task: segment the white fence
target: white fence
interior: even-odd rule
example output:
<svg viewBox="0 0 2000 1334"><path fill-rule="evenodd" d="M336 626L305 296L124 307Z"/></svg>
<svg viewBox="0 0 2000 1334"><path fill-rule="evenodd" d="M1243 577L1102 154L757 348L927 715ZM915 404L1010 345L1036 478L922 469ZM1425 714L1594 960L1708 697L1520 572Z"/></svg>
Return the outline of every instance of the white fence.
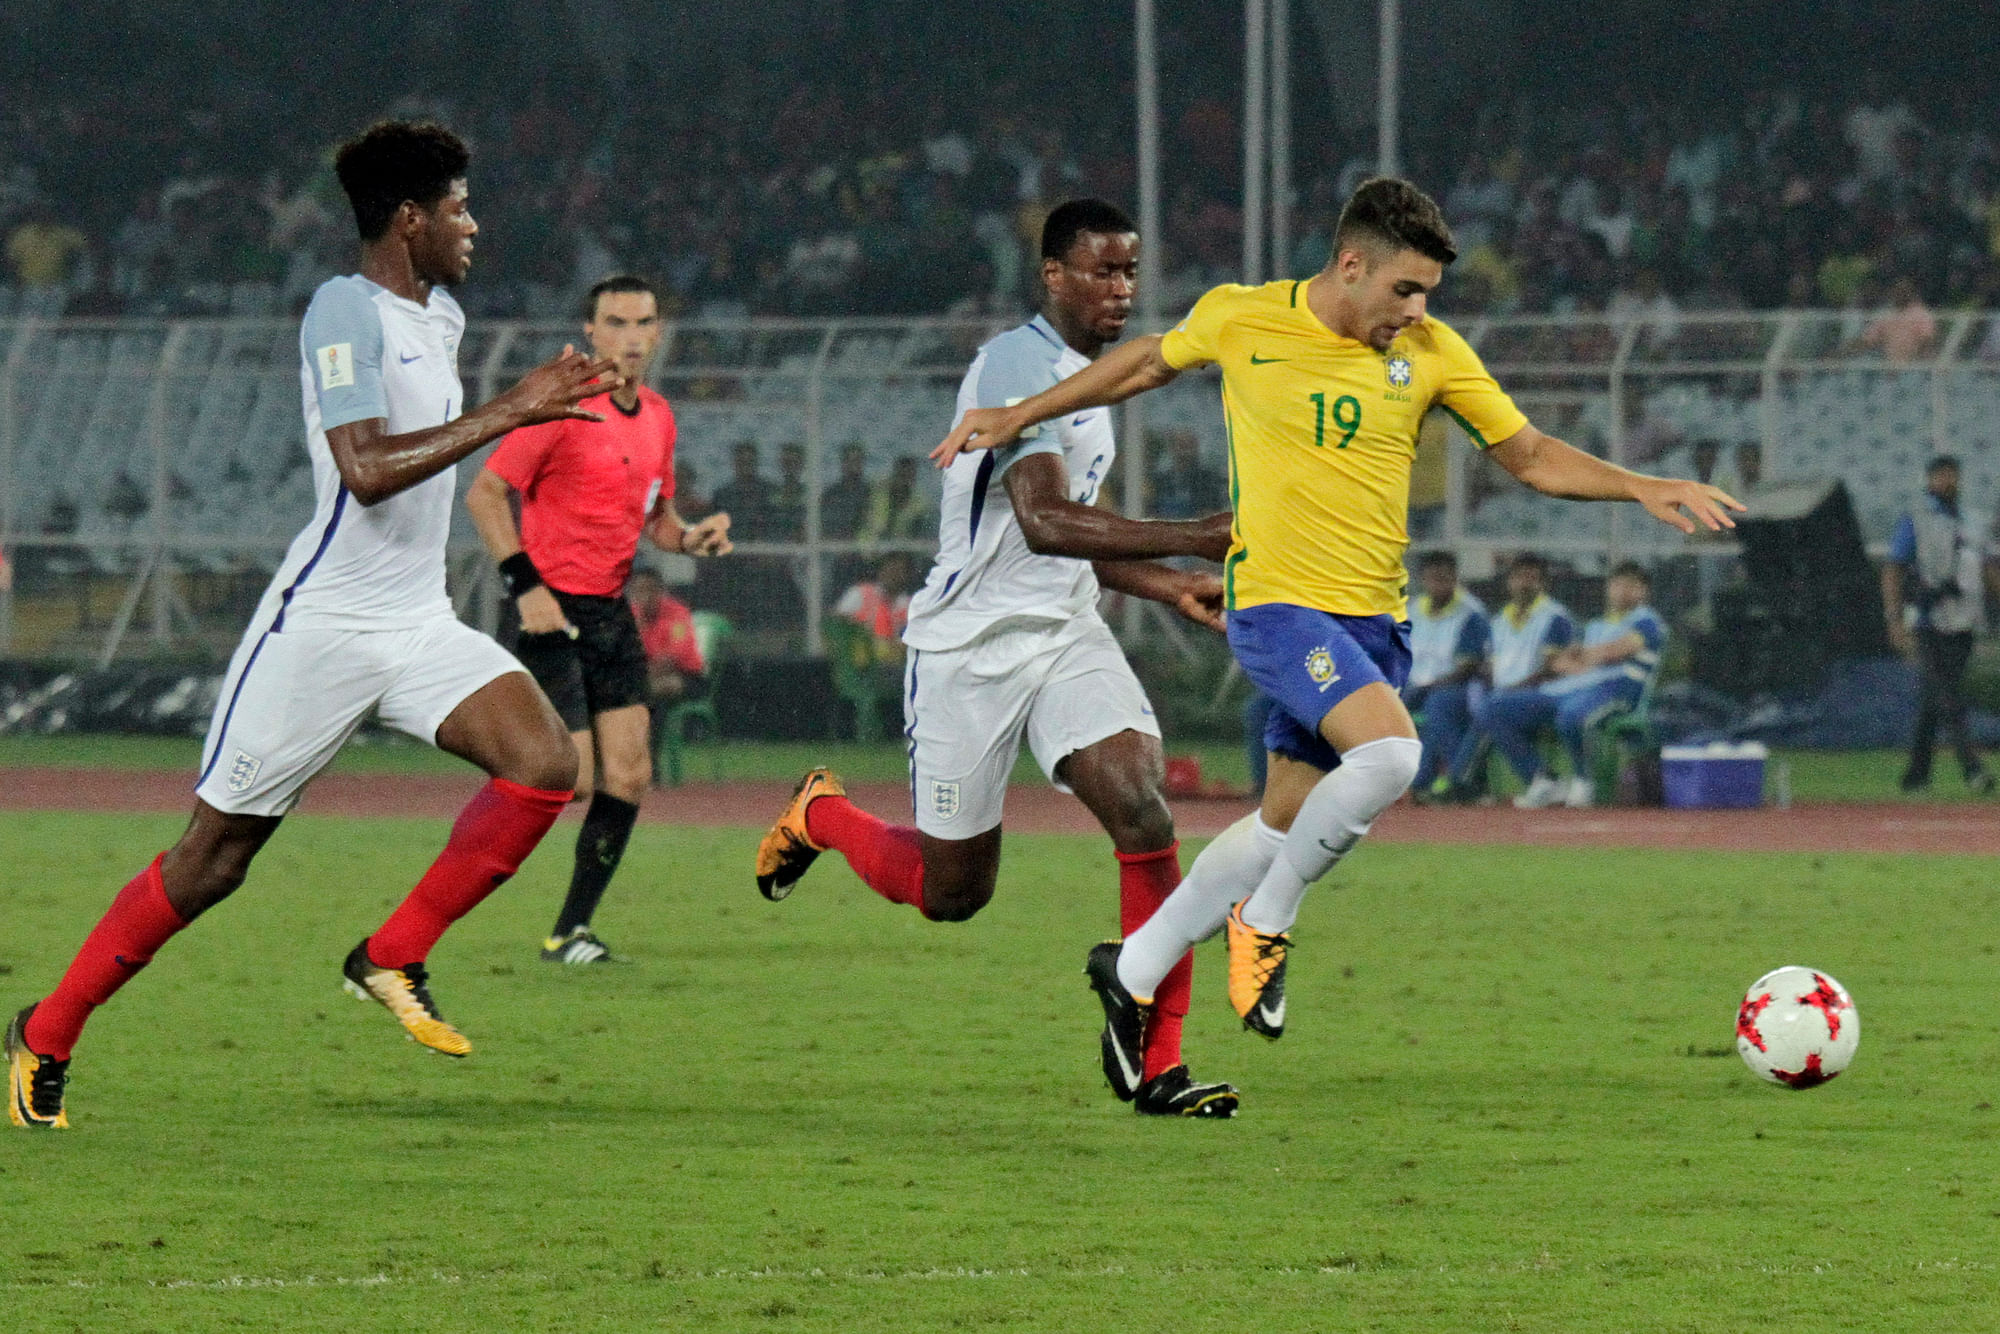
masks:
<svg viewBox="0 0 2000 1334"><path fill-rule="evenodd" d="M245 607L312 506L302 435L296 323L249 320L0 321L0 545L19 573L11 596L0 592L0 656L91 656L227 648ZM1601 317L1468 320L1458 326L1539 425L1583 448L1636 466L1690 473L1698 441L1717 442L1725 484L1754 461L1767 481L1834 475L1847 481L1870 539L1883 540L1933 452L1962 454L1975 504L2000 482L2000 319L1982 312L1944 315L1933 338L1885 339L1870 315L1801 311L1614 322ZM669 324L653 383L675 403L683 459L693 464L703 494L725 479L733 445L757 442L770 480L778 445L801 444L806 460L800 539L750 547L791 567L804 611L803 647L813 652L838 562L864 555L857 543L825 541L818 500L843 446L858 441L876 478L897 458L923 454L948 425L958 378L995 321L906 320L768 321ZM1420 540L1457 547L1478 567L1491 554L1531 546L1590 570L1621 554L1656 559L1721 549L1689 544L1627 507L1579 507L1526 493L1440 427L1413 494ZM1121 442L1129 462L1147 440L1156 467L1164 432L1191 431L1207 464L1220 468L1226 450L1212 376L1190 376L1129 410ZM579 333L571 326L485 321L469 329L459 360L470 398L489 397ZM455 534L454 588L472 615L489 617L492 588L463 515ZM1126 505L1143 507L1146 488L1127 476Z"/></svg>

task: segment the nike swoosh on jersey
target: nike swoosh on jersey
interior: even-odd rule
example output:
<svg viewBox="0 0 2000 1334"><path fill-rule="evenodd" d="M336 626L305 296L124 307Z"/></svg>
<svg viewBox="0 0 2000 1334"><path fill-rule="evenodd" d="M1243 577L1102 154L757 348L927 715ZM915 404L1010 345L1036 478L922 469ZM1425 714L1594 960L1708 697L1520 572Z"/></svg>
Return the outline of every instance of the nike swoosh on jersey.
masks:
<svg viewBox="0 0 2000 1334"><path fill-rule="evenodd" d="M416 354L414 355L401 355L399 358L402 364L409 364L422 358L422 354Z"/></svg>
<svg viewBox="0 0 2000 1334"><path fill-rule="evenodd" d="M1080 415L1073 419L1072 426L1078 426L1084 424L1090 419L1090 414L1086 414Z"/></svg>
<svg viewBox="0 0 2000 1334"><path fill-rule="evenodd" d="M1282 996L1275 1008L1261 1001L1258 1006L1259 1017L1268 1026L1274 1028L1282 1028L1286 1011L1286 1000Z"/></svg>
<svg viewBox="0 0 2000 1334"><path fill-rule="evenodd" d="M1253 352L1249 358L1251 365L1261 365L1288 362L1290 358L1262 358Z"/></svg>

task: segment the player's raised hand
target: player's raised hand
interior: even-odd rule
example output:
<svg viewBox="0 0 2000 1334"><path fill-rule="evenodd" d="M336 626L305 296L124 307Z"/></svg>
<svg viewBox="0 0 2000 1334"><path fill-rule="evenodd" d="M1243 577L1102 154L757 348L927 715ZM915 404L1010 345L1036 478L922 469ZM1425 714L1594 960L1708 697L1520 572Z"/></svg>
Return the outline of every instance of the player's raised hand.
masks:
<svg viewBox="0 0 2000 1334"><path fill-rule="evenodd" d="M532 369L507 393L527 424L566 419L602 421L603 415L580 408L581 400L616 389L622 382L613 360L591 359L566 344L562 354Z"/></svg>
<svg viewBox="0 0 2000 1334"><path fill-rule="evenodd" d="M1014 422L1012 410L1004 408L974 408L967 411L945 439L929 455L939 469L947 468L960 454L976 450L1002 447L1017 440L1025 425Z"/></svg>
<svg viewBox="0 0 2000 1334"><path fill-rule="evenodd" d="M1692 536L1700 525L1712 531L1722 531L1736 527L1729 511L1745 512L1748 507L1716 486L1687 480L1648 477L1638 489L1635 498L1656 519Z"/></svg>
<svg viewBox="0 0 2000 1334"><path fill-rule="evenodd" d="M731 524L730 516L725 512L718 512L682 529L681 549L684 554L701 557L728 555L733 549L733 544L728 535Z"/></svg>
<svg viewBox="0 0 2000 1334"><path fill-rule="evenodd" d="M1174 604L1175 610L1186 619L1219 633L1226 629L1224 614L1224 581L1218 576L1203 572L1185 572L1184 585Z"/></svg>

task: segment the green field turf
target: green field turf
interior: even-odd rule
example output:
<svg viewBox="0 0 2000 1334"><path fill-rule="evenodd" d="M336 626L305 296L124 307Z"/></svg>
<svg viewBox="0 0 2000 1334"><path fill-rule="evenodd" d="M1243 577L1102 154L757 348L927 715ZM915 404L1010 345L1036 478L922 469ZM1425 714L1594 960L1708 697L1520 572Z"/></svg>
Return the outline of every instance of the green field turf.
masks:
<svg viewBox="0 0 2000 1334"><path fill-rule="evenodd" d="M94 1024L75 1064L70 1135L0 1132L0 1280L20 1331L1083 1331L1927 1331L1993 1329L2000 1304L1996 1017L1989 1002L2000 929L1991 863L1968 859L1364 847L1307 905L1292 973L1291 1033L1271 1046L1240 1032L1220 995L1220 954L1205 949L1188 1041L1199 1071L1236 1079L1247 1093L1236 1123L1141 1122L1102 1090L1081 956L1114 919L1111 859L1099 839L1010 837L999 898L974 924L940 927L877 901L830 858L786 905L764 904L747 883L748 834L642 827L599 926L637 964L567 973L534 959L568 851L562 838L444 941L433 960L440 1003L479 1046L456 1064L406 1043L385 1013L337 991L337 963L434 853L442 824L302 816L279 834L243 894L175 943ZM111 892L180 826L173 817L0 816L6 1006L43 992ZM1787 961L1830 968L1855 994L1866 1026L1856 1067L1829 1087L1797 1094L1754 1081L1733 1053L1733 1008L1750 979Z"/></svg>
<svg viewBox="0 0 2000 1334"><path fill-rule="evenodd" d="M900 744L865 745L848 742L754 743L731 741L718 748L696 747L687 772L694 780L789 780L813 765L830 764L852 781L903 782L907 777L907 759ZM1968 794L1949 761L1941 761L1933 788L1924 794L1906 795L1896 788L1904 757L1899 752L1877 750L1842 752L1790 751L1776 754L1770 790L1776 794L1775 765L1786 765L1794 801L1954 802L1980 800ZM199 766L200 742L194 739L110 736L0 736L0 770L14 766L87 766L195 771ZM382 773L466 773L464 762L403 737L368 736L347 747L334 762L335 772ZM1205 780L1244 783L1247 765L1240 747L1212 742L1170 740L1169 752L1199 757ZM1042 782L1031 756L1023 755L1014 775L1017 782ZM1493 765L1495 775L1504 782L1503 765Z"/></svg>

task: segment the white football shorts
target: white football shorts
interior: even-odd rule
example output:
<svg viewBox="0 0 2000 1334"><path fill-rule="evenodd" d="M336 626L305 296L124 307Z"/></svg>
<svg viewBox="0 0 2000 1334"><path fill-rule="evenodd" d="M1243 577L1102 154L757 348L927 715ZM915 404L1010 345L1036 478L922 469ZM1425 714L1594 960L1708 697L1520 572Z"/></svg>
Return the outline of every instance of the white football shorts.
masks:
<svg viewBox="0 0 2000 1334"><path fill-rule="evenodd" d="M1128 729L1159 738L1158 723L1145 693L1108 626L1094 611L1055 627L997 631L954 650L910 650L905 668L905 734L909 743L913 808L918 829L935 837L960 841L1000 825L1007 786L1024 734L1038 764L1058 790L1069 791L1056 777L1057 764L1070 755Z"/></svg>
<svg viewBox="0 0 2000 1334"><path fill-rule="evenodd" d="M238 648L223 683L204 748L196 795L211 807L229 814L284 816L296 805L307 783L326 766L372 709L388 725L433 745L440 725L458 705L499 676L526 669L493 639L450 617L402 630L287 630L246 637Z"/></svg>

